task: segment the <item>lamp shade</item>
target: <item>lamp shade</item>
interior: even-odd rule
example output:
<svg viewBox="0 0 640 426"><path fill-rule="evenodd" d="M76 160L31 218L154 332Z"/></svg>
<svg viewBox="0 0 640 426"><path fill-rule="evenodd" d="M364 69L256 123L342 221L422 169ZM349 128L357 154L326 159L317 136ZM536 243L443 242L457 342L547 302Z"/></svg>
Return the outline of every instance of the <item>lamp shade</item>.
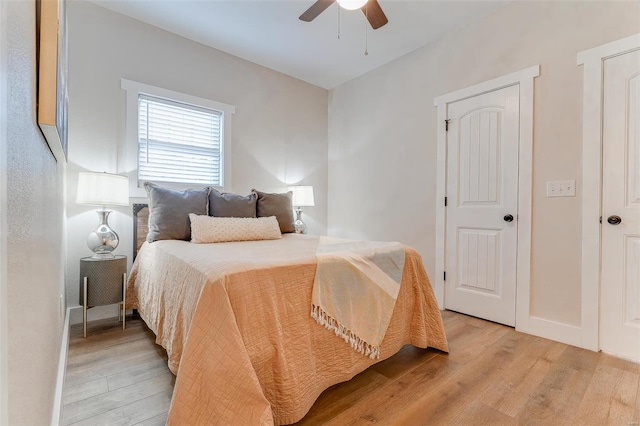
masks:
<svg viewBox="0 0 640 426"><path fill-rule="evenodd" d="M127 177L115 174L92 172L80 172L78 178L78 188L76 202L78 204L98 205L107 206L129 206L129 183Z"/></svg>
<svg viewBox="0 0 640 426"><path fill-rule="evenodd" d="M293 192L292 203L294 207L300 207L313 206L315 205L314 201L313 186L301 186L290 186L288 189Z"/></svg>

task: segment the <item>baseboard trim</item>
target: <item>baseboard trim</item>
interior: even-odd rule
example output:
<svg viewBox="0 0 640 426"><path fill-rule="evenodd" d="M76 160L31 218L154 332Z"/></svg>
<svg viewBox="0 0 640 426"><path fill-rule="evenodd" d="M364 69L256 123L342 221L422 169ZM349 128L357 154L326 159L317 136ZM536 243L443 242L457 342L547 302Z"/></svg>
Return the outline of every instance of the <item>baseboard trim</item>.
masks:
<svg viewBox="0 0 640 426"><path fill-rule="evenodd" d="M82 306L74 306L69 308L68 307L69 313L69 317L70 325L81 323L83 322L82 317L83 313L82 308Z"/></svg>
<svg viewBox="0 0 640 426"><path fill-rule="evenodd" d="M578 347L583 347L582 342L582 328L580 327L557 322L536 317L530 316L526 333Z"/></svg>
<svg viewBox="0 0 640 426"><path fill-rule="evenodd" d="M63 394L64 382L66 371L67 359L69 343L69 336L71 308L67 308L66 313L60 350L59 359L58 370L56 382L51 420L51 426L58 426L61 422L63 399Z"/></svg>
<svg viewBox="0 0 640 426"><path fill-rule="evenodd" d="M87 312L88 318L88 322L98 320L112 318L119 316L119 309L120 305L116 304L99 306L91 308ZM82 306L76 306L69 308L71 309L70 324L82 324L83 308ZM128 309L127 312L131 312Z"/></svg>

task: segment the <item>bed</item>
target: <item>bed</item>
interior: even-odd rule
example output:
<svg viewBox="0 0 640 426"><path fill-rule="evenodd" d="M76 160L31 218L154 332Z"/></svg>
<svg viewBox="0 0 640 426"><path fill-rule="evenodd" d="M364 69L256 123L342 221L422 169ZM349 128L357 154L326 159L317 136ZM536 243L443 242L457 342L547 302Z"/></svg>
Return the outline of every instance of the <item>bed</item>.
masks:
<svg viewBox="0 0 640 426"><path fill-rule="evenodd" d="M420 348L432 347L444 351L448 350L440 313L428 278L418 252L404 246L405 257L400 287L388 328L380 346L380 358L365 357L310 317L312 291L317 263L315 259L320 237L287 233L277 240L200 244L174 240L145 242L148 208L144 205L134 205L134 262L127 288L127 309L135 308L156 336L156 343L167 349L169 369L177 376L167 423L173 425L200 424L290 424L302 419L322 392L330 386L350 379L370 366L393 355L408 343Z"/></svg>

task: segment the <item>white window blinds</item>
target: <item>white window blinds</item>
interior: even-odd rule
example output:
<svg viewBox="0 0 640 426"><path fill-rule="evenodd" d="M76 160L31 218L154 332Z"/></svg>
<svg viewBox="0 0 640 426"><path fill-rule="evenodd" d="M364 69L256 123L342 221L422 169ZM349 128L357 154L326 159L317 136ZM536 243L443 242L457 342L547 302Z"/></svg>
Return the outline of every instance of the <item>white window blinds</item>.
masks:
<svg viewBox="0 0 640 426"><path fill-rule="evenodd" d="M190 104L173 101L167 99L139 94L138 99L138 179L140 183L148 181L203 185L222 186L222 171L223 112Z"/></svg>

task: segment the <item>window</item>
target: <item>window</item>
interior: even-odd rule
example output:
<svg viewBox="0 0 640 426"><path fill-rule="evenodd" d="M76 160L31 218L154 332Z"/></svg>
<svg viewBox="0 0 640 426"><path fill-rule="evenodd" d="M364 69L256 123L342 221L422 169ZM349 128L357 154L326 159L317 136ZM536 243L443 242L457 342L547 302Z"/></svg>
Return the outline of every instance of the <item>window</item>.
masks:
<svg viewBox="0 0 640 426"><path fill-rule="evenodd" d="M230 116L234 111L234 107L209 100L166 90L122 79L122 86L127 92L126 152L127 156L126 162L133 196L146 196L142 187L145 182L154 182L167 186L179 188L213 186L220 188L230 185Z"/></svg>
<svg viewBox="0 0 640 426"><path fill-rule="evenodd" d="M138 95L138 181L167 182L222 186L221 166L222 148L222 112L145 95Z"/></svg>

